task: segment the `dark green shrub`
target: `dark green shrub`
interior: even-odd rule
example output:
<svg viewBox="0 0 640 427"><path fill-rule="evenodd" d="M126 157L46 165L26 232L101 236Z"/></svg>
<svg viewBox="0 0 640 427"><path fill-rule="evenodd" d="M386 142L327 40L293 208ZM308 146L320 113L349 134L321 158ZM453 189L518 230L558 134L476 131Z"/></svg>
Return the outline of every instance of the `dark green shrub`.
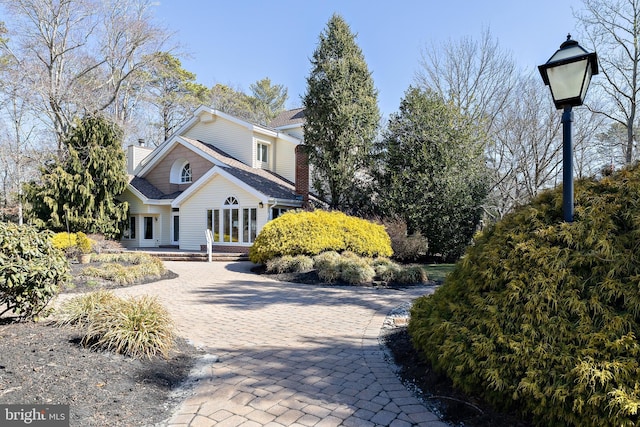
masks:
<svg viewBox="0 0 640 427"><path fill-rule="evenodd" d="M4 310L0 314L10 311L22 318L34 317L40 313L57 293L60 288L70 279L68 262L62 251L54 247L51 241L52 232L40 232L32 226L19 226L15 224L0 222L0 305L5 306Z"/></svg>
<svg viewBox="0 0 640 427"><path fill-rule="evenodd" d="M254 263L266 263L269 259L285 255L306 255L313 256L326 251L351 251L362 256L390 256L392 252L390 240L383 226L375 224L366 220L349 216L337 211L330 212L317 210L312 212L300 211L289 212L267 223L263 228L250 249L249 256Z"/></svg>
<svg viewBox="0 0 640 427"><path fill-rule="evenodd" d="M640 291L640 170L634 167L598 181L577 181L575 223L562 222L561 189L544 193L483 233L433 296L418 299L412 309L409 330L415 344L439 371L445 372L457 386L468 392L480 394L498 407L515 410L542 426L610 426L637 425L640 404Z"/></svg>

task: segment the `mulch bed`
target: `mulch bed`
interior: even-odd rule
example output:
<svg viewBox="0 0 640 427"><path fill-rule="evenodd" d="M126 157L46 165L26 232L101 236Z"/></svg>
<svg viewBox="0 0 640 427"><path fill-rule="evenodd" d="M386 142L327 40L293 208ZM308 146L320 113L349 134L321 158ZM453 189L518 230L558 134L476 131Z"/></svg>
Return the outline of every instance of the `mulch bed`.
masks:
<svg viewBox="0 0 640 427"><path fill-rule="evenodd" d="M38 323L30 322L16 322L12 317L2 317L0 321L0 404L70 404L70 426L136 426L153 425L169 418L173 411L184 397L177 390L186 380L197 358L203 353L182 339L177 339L175 345L168 358L136 359L104 351L91 350L81 345L81 331L72 327L59 327L46 320ZM62 292L74 293L123 287L108 280L79 278L79 274L85 266L72 264L73 285ZM168 272L161 277L147 278L134 284L146 283L165 278L178 277L174 272Z"/></svg>
<svg viewBox="0 0 640 427"><path fill-rule="evenodd" d="M48 322L13 322L11 318L1 318L0 323L0 404L70 404L71 426L137 426L152 425L166 420L184 397L185 391L177 392L184 383L196 361L203 353L179 338L174 350L167 359L158 358L137 360L107 352L88 349L82 346L80 331L70 327L57 327ZM413 347L405 326L383 330L382 338L399 369L398 374L406 385L430 405L434 406L449 423L474 427L503 426L529 427L526 423L507 415L496 413L479 399L463 395L452 387L447 378L434 372ZM122 287L109 281L77 280L74 287L64 292L79 292ZM281 280L317 283L317 277L308 274L297 277L293 275L273 276ZM78 275L80 267L74 266L74 276ZM162 278L177 277L172 272Z"/></svg>

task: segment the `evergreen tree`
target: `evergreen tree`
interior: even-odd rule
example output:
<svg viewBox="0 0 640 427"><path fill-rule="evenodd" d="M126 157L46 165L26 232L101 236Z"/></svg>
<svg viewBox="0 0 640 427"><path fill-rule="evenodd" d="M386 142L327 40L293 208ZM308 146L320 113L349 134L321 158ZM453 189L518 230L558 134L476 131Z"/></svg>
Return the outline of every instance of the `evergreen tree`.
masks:
<svg viewBox="0 0 640 427"><path fill-rule="evenodd" d="M147 100L156 107L160 117L159 124L162 130L162 138L161 142L169 138L175 127L184 122L193 111L200 105L206 103L209 93L207 86L196 83L196 75L182 68L181 60L166 52L156 52L147 70L148 79L147 88Z"/></svg>
<svg viewBox="0 0 640 427"><path fill-rule="evenodd" d="M418 231L428 239L430 255L439 254L448 259L454 259L461 255L470 241L482 214L481 205L487 193L487 170L483 156L483 147L480 129L450 104L446 104L441 97L429 90L410 88L401 103L399 112L392 115L382 141L381 158L382 171L378 179L380 187L380 202L386 215L400 217L406 222L409 233Z"/></svg>
<svg viewBox="0 0 640 427"><path fill-rule="evenodd" d="M125 155L121 145L122 132L115 124L100 116L90 115L77 121L64 141L68 153L63 159L58 159L41 169L42 176L40 182L33 182L27 185L26 194L31 206L29 214L32 223L56 231L67 231L93 233L101 233L108 237L115 238L119 236L121 222L127 217L128 205L115 199L126 189L127 181Z"/></svg>
<svg viewBox="0 0 640 427"><path fill-rule="evenodd" d="M319 196L327 200L332 208L354 213L360 212L363 204L363 186L368 182L367 175L371 163L374 140L377 134L380 117L377 101L377 92L363 55L347 23L338 15L333 14L324 32L320 34L318 46L311 59L312 69L307 81L307 91L303 100L306 121L304 129L305 144L308 148L309 162L313 169L313 185Z"/></svg>
<svg viewBox="0 0 640 427"><path fill-rule="evenodd" d="M252 94L252 101L256 122L263 124L267 124L283 111L288 95L288 89L283 85L272 85L270 78L264 78L249 86Z"/></svg>

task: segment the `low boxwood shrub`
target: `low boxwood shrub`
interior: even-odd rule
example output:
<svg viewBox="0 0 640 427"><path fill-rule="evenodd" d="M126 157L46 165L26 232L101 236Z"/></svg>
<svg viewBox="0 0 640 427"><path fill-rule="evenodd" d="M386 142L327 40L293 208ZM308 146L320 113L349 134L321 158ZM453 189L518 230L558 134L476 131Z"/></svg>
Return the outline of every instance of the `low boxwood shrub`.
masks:
<svg viewBox="0 0 640 427"><path fill-rule="evenodd" d="M51 240L52 234L46 230L42 232L31 226L26 225L20 226L12 223L0 222L0 306L5 306L0 314L11 312L21 318L28 318L37 316L46 307L49 302L70 279L69 264L62 251L54 247Z"/></svg>
<svg viewBox="0 0 640 427"><path fill-rule="evenodd" d="M352 217L336 211L330 212L317 210L312 212L302 211L294 211L288 212L269 222L264 226L249 251L249 258L255 263L265 263L270 259L285 255L306 255L313 256L326 251L334 251L338 252L351 251L362 256L390 256L392 252L390 239L383 226L363 219Z"/></svg>
<svg viewBox="0 0 640 427"><path fill-rule="evenodd" d="M417 299L411 311L409 331L414 343L438 371L444 372L464 391L480 395L498 407L516 411L541 426L630 426L639 424L640 394L640 249L640 169L635 167L623 170L601 180L580 180L575 183L575 220L571 223L562 222L562 189L546 192L484 231L435 294Z"/></svg>

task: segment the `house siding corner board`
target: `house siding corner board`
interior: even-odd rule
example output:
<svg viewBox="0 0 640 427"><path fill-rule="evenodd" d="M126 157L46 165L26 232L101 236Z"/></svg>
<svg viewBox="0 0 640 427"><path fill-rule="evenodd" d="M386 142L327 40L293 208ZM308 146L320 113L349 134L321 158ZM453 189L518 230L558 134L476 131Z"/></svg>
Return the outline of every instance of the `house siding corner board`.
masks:
<svg viewBox="0 0 640 427"><path fill-rule="evenodd" d="M212 163L189 149L178 143L154 168L145 175L146 180L165 194L170 194L176 191L182 191L188 188L192 184L176 184L170 182L170 176L172 167L175 162L182 159L187 160L191 166L192 182L195 182L213 167Z"/></svg>
<svg viewBox="0 0 640 427"><path fill-rule="evenodd" d="M250 147L253 141L253 132L248 128L221 118L217 118L214 122L200 122L195 125L184 134L185 137L198 140L213 145L217 147L231 156L248 165L251 165L253 159L252 155L253 151Z"/></svg>
<svg viewBox="0 0 640 427"><path fill-rule="evenodd" d="M217 209L221 210L225 208L224 204L228 197L235 197L239 204L233 207L239 210L257 208L257 232L261 229L267 221L268 208L258 209L259 199L255 196L229 182L225 179L218 176L213 179L197 192L197 197L190 197L180 207L180 236L179 245L181 249L190 250L201 250L202 246L206 247L207 211ZM225 243L226 246L248 247L252 244L239 242L233 244Z"/></svg>

